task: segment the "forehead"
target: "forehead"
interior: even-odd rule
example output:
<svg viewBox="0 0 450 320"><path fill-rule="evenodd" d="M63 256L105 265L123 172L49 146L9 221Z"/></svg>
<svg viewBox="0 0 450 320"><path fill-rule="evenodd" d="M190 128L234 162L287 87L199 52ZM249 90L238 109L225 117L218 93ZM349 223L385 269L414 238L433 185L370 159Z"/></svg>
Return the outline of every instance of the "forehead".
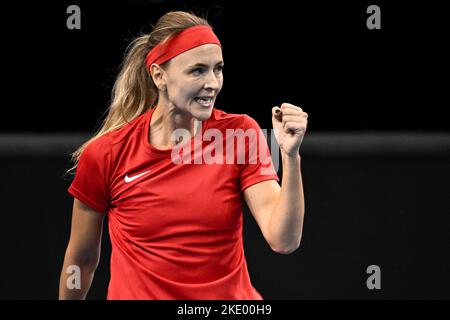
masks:
<svg viewBox="0 0 450 320"><path fill-rule="evenodd" d="M213 65L223 60L221 47L215 44L206 44L193 48L177 56L172 59L172 65L182 66L186 66L192 64L200 63L209 65Z"/></svg>

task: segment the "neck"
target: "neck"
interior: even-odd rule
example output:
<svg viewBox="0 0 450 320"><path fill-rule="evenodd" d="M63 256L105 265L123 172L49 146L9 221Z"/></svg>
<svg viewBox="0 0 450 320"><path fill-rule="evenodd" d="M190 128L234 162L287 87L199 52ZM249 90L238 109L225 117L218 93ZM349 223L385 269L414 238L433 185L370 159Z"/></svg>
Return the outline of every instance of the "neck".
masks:
<svg viewBox="0 0 450 320"><path fill-rule="evenodd" d="M181 111L171 103L165 104L161 100L155 108L151 120L149 133L150 135L149 140L152 145L161 148L171 148L182 141L172 141L172 133L177 129L185 129L189 131L192 138L196 133L199 122L189 113Z"/></svg>

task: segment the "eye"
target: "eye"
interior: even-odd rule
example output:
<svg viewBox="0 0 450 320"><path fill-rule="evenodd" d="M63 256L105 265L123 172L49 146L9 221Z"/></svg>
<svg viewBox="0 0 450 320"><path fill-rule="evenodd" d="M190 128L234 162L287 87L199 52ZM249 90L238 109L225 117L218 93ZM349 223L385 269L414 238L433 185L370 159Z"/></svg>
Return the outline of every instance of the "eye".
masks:
<svg viewBox="0 0 450 320"><path fill-rule="evenodd" d="M219 65L215 68L219 71L222 72L224 67L223 65Z"/></svg>
<svg viewBox="0 0 450 320"><path fill-rule="evenodd" d="M203 69L201 68L196 68L192 70L191 73L198 74L199 74L203 73Z"/></svg>

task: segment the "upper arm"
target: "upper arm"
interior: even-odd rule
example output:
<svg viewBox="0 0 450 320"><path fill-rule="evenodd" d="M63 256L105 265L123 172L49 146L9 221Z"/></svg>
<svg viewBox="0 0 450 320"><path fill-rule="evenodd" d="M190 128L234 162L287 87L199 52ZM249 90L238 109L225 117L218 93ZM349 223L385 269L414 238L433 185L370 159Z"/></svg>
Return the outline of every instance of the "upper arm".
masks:
<svg viewBox="0 0 450 320"><path fill-rule="evenodd" d="M267 181L260 182L249 187L244 190L244 198L262 233L267 242L271 245L271 240L269 230L270 217L281 191L280 186L276 180L265 180Z"/></svg>
<svg viewBox="0 0 450 320"><path fill-rule="evenodd" d="M103 224L105 214L97 211L91 208L76 198L74 198L72 217L71 232L67 253L74 258L88 264L94 264L98 263L100 253Z"/></svg>

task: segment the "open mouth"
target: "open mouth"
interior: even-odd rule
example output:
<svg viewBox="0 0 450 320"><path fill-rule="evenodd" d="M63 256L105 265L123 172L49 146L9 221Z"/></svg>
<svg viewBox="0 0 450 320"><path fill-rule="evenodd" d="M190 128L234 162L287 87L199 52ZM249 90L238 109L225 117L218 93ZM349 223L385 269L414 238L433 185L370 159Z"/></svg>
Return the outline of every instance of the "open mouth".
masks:
<svg viewBox="0 0 450 320"><path fill-rule="evenodd" d="M212 97L196 97L194 100L201 105L205 107L208 107L212 105L213 99Z"/></svg>

